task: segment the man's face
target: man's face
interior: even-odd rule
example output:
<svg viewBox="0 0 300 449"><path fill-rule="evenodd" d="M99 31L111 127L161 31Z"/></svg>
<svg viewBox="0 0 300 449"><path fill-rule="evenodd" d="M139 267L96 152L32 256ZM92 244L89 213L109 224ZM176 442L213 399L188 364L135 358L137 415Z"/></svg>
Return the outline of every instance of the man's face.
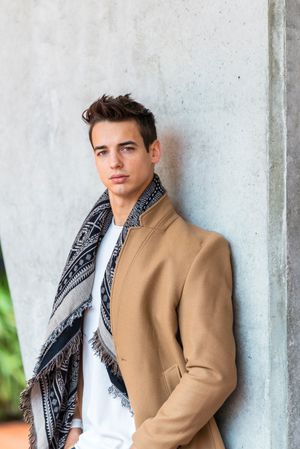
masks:
<svg viewBox="0 0 300 449"><path fill-rule="evenodd" d="M140 195L153 178L154 166L160 159L160 145L158 140L154 141L149 148L149 152L147 152L136 121L132 120L118 122L103 121L95 124L92 131L92 141L97 171L101 180L108 190L111 199L122 198L131 202L136 201Z"/></svg>

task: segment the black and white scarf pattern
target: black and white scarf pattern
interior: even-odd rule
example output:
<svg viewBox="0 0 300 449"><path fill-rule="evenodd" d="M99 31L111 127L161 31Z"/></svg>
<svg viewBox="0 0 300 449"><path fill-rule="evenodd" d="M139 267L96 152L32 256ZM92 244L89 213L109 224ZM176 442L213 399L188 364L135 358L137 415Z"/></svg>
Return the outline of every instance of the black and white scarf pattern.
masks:
<svg viewBox="0 0 300 449"><path fill-rule="evenodd" d="M22 392L20 405L25 421L31 425L29 438L31 449L63 449L76 405L82 335L83 312L91 306L92 299L91 294L95 271L96 252L113 218L108 192L107 188L97 201L84 221L72 245L59 284L48 325L47 338L41 350L32 378L28 381L27 388ZM111 381L110 393L120 398L122 405L128 407L132 413L125 385L117 361L110 321L110 293L117 259L130 227L138 227L140 214L157 202L167 192L162 185L158 175L154 173L152 180L140 196L130 213L125 223L108 262L101 287L101 309L99 325L91 341L94 351L105 365Z"/></svg>

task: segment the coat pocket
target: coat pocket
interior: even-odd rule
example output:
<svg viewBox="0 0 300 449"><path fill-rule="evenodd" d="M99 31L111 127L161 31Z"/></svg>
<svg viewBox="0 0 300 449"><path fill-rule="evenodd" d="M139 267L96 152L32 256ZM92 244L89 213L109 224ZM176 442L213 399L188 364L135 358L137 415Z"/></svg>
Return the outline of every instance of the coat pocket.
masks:
<svg viewBox="0 0 300 449"><path fill-rule="evenodd" d="M175 364L163 371L163 375L168 392L171 393L175 388L178 383L179 383L182 376L178 365L176 364Z"/></svg>

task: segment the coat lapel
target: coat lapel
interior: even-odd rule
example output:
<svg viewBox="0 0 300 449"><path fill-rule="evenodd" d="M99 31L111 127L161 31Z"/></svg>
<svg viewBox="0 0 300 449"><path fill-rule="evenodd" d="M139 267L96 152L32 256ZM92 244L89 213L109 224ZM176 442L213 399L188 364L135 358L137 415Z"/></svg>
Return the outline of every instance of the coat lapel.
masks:
<svg viewBox="0 0 300 449"><path fill-rule="evenodd" d="M110 315L112 332L117 358L118 356L118 325L120 304L123 300L127 301L126 290L123 285L126 280L126 276L134 259L154 232L158 230L163 231L171 222L175 220L178 216L166 192L156 203L140 215L140 227L133 227L129 229L119 255L116 265L112 284L110 300Z"/></svg>
<svg viewBox="0 0 300 449"><path fill-rule="evenodd" d="M151 228L141 227L129 229L117 261L115 269L115 272L112 284L110 302L111 324L113 338L116 351L117 353L117 341L118 319L118 314L120 302L124 296L122 293L122 287L126 277L126 275L134 259L143 245L155 230Z"/></svg>

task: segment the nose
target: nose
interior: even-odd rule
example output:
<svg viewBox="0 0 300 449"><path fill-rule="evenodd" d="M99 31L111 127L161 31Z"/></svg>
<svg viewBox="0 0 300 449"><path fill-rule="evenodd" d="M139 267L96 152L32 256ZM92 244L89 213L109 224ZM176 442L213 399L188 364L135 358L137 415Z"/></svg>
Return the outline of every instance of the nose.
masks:
<svg viewBox="0 0 300 449"><path fill-rule="evenodd" d="M110 158L110 167L113 169L119 167L121 167L123 164L121 157L117 151L111 151Z"/></svg>

